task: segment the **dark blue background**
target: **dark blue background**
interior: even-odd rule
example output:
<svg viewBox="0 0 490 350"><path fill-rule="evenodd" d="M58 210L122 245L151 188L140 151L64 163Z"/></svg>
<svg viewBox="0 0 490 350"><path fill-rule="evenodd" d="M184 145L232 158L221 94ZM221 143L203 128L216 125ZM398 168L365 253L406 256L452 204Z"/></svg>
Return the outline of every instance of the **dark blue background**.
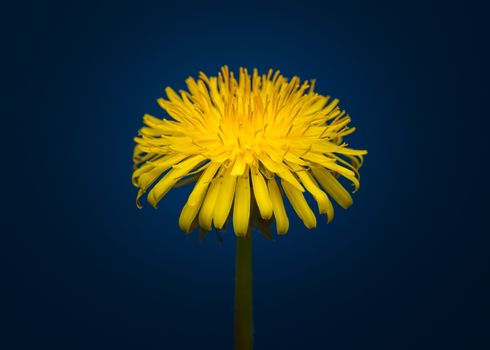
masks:
<svg viewBox="0 0 490 350"><path fill-rule="evenodd" d="M483 349L490 345L488 227L488 202L485 168L485 120L489 113L485 98L483 9L470 2L460 4L413 2L363 3L278 2L163 3L101 4L25 3L2 11L5 98L4 161L4 256L5 323L2 349L94 349L98 348L157 349L231 348L233 326L234 236L227 232L222 245L213 234L200 244L196 234L186 236L177 228L178 215L189 189L172 190L156 211L147 205L138 211L134 203L136 192L130 183L133 139L146 112L162 115L155 102L167 85L182 89L184 79L201 71L214 75L222 65L280 69L285 75L317 80L317 91L340 98L358 130L349 140L352 146L370 150L362 171L362 186L350 211L337 208L335 221L329 225L322 221L314 232L304 229L297 218L292 219L290 233L271 242L257 235L254 242L254 270L256 349L414 349L453 348Z"/></svg>

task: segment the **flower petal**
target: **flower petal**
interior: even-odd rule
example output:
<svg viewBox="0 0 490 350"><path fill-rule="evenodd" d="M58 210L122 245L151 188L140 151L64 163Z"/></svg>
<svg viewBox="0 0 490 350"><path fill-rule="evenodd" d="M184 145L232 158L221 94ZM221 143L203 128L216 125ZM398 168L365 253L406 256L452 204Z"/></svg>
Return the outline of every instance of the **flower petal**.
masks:
<svg viewBox="0 0 490 350"><path fill-rule="evenodd" d="M250 212L250 206L251 200L249 172L247 167L245 173L237 179L235 199L234 201L233 222L234 231L237 236L243 237L247 235L249 226Z"/></svg>
<svg viewBox="0 0 490 350"><path fill-rule="evenodd" d="M185 154L179 153L177 154L173 154L165 155L165 156L154 161L147 161L147 164L151 164L155 167L165 168L167 169L177 164L187 157Z"/></svg>
<svg viewBox="0 0 490 350"><path fill-rule="evenodd" d="M173 186L183 177L187 174L195 167L204 161L205 157L198 155L196 156L190 157L178 164L173 167L153 188L149 193L147 199L150 204L154 207L156 207L158 203Z"/></svg>
<svg viewBox="0 0 490 350"><path fill-rule="evenodd" d="M281 179L286 181L298 190L298 191L303 192L305 191L301 184L300 183L289 169L285 166L285 169L277 174Z"/></svg>
<svg viewBox="0 0 490 350"><path fill-rule="evenodd" d="M332 197L342 208L346 209L352 205L353 201L351 196L349 193L331 173L330 171L320 168L316 168L311 170L314 175L320 183L321 185Z"/></svg>
<svg viewBox="0 0 490 350"><path fill-rule="evenodd" d="M154 168L138 177L138 186L143 192L147 190L160 175L164 173L169 168L159 167L158 168Z"/></svg>
<svg viewBox="0 0 490 350"><path fill-rule="evenodd" d="M300 171L296 173L305 187L312 195L318 203L318 209L320 214L326 213L328 217L328 224L332 221L334 214L334 210L332 204L329 199L325 192L322 191L310 173L306 171Z"/></svg>
<svg viewBox="0 0 490 350"><path fill-rule="evenodd" d="M218 196L219 200L215 203L214 212L214 226L219 229L222 229L227 219L232 205L235 192L235 189L237 178L236 176L231 175L231 168L229 168L225 174L220 178L219 185L219 194Z"/></svg>
<svg viewBox="0 0 490 350"><path fill-rule="evenodd" d="M219 191L219 177L213 179L205 196L204 202L198 216L199 225L205 230L210 231L212 223L214 208L216 202L218 197Z"/></svg>
<svg viewBox="0 0 490 350"><path fill-rule="evenodd" d="M283 199L275 178L268 179L268 185L270 196L271 201L273 208L274 215L276 222L276 230L278 234L284 234L288 232L289 226L289 221L284 205Z"/></svg>
<svg viewBox="0 0 490 350"><path fill-rule="evenodd" d="M328 105L322 112L325 114L327 114L329 113L338 105L339 101L339 100L335 98L335 99L332 100Z"/></svg>
<svg viewBox="0 0 490 350"><path fill-rule="evenodd" d="M194 220L198 214L205 197L208 188L211 182L214 175L219 168L220 164L213 163L209 163L206 168L201 175L189 197L187 202L182 210L181 214L179 218L179 227L188 234L190 232L193 226Z"/></svg>
<svg viewBox="0 0 490 350"><path fill-rule="evenodd" d="M346 168L336 163L330 163L326 168L336 172L343 176L349 180L354 184L354 191L358 191L360 184L359 180L356 176L356 175L353 171Z"/></svg>
<svg viewBox="0 0 490 350"><path fill-rule="evenodd" d="M301 191L300 191L286 181L282 180L281 183L285 193L292 205L294 210L304 223L306 227L310 229L316 227L316 218L313 212L306 201Z"/></svg>
<svg viewBox="0 0 490 350"><path fill-rule="evenodd" d="M319 143L316 143L312 145L312 150L313 152L324 153L336 153L352 155L358 155L358 156L367 154L367 151L363 150L358 150L352 149L342 146L337 145L331 142L323 142Z"/></svg>
<svg viewBox="0 0 490 350"><path fill-rule="evenodd" d="M302 192L304 192L304 189L288 168L284 163L280 163L273 160L270 157L267 153L262 153L259 158L259 159L266 169L276 174L283 179L287 181L298 189Z"/></svg>
<svg viewBox="0 0 490 350"><path fill-rule="evenodd" d="M220 167L220 164L211 162L208 166L203 172L196 184L188 199L188 204L191 206L196 206L200 202L201 202L214 176Z"/></svg>
<svg viewBox="0 0 490 350"><path fill-rule="evenodd" d="M253 191L260 214L263 219L270 219L273 213L273 209L271 200L267 186L263 176L260 172L258 168L251 170Z"/></svg>
<svg viewBox="0 0 490 350"><path fill-rule="evenodd" d="M138 178L143 174L149 171L155 167L151 164L145 163L138 168L133 171L132 178L132 183L135 187L139 187L138 182Z"/></svg>
<svg viewBox="0 0 490 350"><path fill-rule="evenodd" d="M201 205L202 200L201 198L201 202L200 202L196 205L191 206L187 202L181 212L180 216L179 217L179 226L184 232L189 233L191 232L193 222L196 217Z"/></svg>
<svg viewBox="0 0 490 350"><path fill-rule="evenodd" d="M243 156L242 155L238 155L236 158L234 165L232 169L231 175L236 176L241 176L244 172L246 167L246 163Z"/></svg>
<svg viewBox="0 0 490 350"><path fill-rule="evenodd" d="M335 159L327 157L322 154L317 153L313 152L309 152L301 156L304 159L306 159L314 163L316 163L324 167L328 167L331 163L335 163Z"/></svg>

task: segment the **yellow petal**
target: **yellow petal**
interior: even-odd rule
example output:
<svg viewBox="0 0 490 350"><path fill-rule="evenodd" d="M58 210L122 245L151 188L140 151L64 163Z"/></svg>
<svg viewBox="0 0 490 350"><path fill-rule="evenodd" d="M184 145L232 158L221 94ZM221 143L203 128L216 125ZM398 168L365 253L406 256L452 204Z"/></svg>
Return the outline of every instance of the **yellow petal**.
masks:
<svg viewBox="0 0 490 350"><path fill-rule="evenodd" d="M333 206L325 192L320 189L318 185L309 172L304 171L300 171L296 173L305 187L312 195L314 197L318 204L319 213L322 214L326 213L328 217L328 223L333 219Z"/></svg>
<svg viewBox="0 0 490 350"><path fill-rule="evenodd" d="M340 174L348 179L353 183L355 187L355 191L357 191L360 185L359 180L356 175L353 171L342 166L336 163L336 159L325 156L317 153L310 152L302 156L302 158L307 159L324 167Z"/></svg>
<svg viewBox="0 0 490 350"><path fill-rule="evenodd" d="M276 230L278 234L283 234L287 233L289 226L289 222L280 190L274 177L268 180L268 187L271 201L273 208L274 215L276 223Z"/></svg>
<svg viewBox="0 0 490 350"><path fill-rule="evenodd" d="M305 110L305 114L314 114L319 112L325 106L329 99L330 98L326 97L320 96L309 108Z"/></svg>
<svg viewBox="0 0 490 350"><path fill-rule="evenodd" d="M306 159L312 162L316 163L325 167L328 167L330 164L335 163L335 159L327 157L321 154L312 152L308 152L301 157L304 159Z"/></svg>
<svg viewBox="0 0 490 350"><path fill-rule="evenodd" d="M263 219L271 219L273 212L272 204L267 185L265 181L263 176L257 168L252 170L251 175L252 173L252 182L253 190L256 201L260 214Z"/></svg>
<svg viewBox="0 0 490 350"><path fill-rule="evenodd" d="M330 162L326 167L342 175L347 178L351 177L355 177L355 173L352 171L346 168L341 166L338 164L334 162Z"/></svg>
<svg viewBox="0 0 490 350"><path fill-rule="evenodd" d="M203 172L196 184L188 199L188 204L191 206L196 206L200 202L201 202L214 176L221 165L217 163L212 162L208 166Z"/></svg>
<svg viewBox="0 0 490 350"><path fill-rule="evenodd" d="M250 206L251 200L249 172L247 167L245 173L237 179L235 199L234 201L233 222L234 231L237 236L246 236L248 232L250 215Z"/></svg>
<svg viewBox="0 0 490 350"><path fill-rule="evenodd" d="M139 134L143 136L152 137L158 137L163 135L163 134L162 130L157 129L148 127L143 127L139 130Z"/></svg>
<svg viewBox="0 0 490 350"><path fill-rule="evenodd" d="M333 99L323 111L324 114L328 114L329 113L338 105L339 101L338 99Z"/></svg>
<svg viewBox="0 0 490 350"><path fill-rule="evenodd" d="M166 87L165 91L170 101L174 103L179 105L182 104L182 101L179 95L170 87Z"/></svg>
<svg viewBox="0 0 490 350"><path fill-rule="evenodd" d="M349 193L331 173L330 171L323 169L319 168L317 169L312 169L314 176L317 178L321 185L332 197L342 208L346 209L352 205L353 201L351 196Z"/></svg>
<svg viewBox="0 0 490 350"><path fill-rule="evenodd" d="M327 215L327 223L331 223L334 218L334 208L330 199L328 199ZM328 198L328 196L326 197Z"/></svg>
<svg viewBox="0 0 490 350"><path fill-rule="evenodd" d="M156 163L148 162L136 170L133 174L133 184L140 188L137 197L136 202L138 207L141 208L140 198L151 185L167 170L173 165L185 158L185 155L174 155L164 157ZM155 164L160 164L156 168Z"/></svg>
<svg viewBox="0 0 490 350"><path fill-rule="evenodd" d="M213 213L215 204L218 197L219 191L219 178L214 178L205 196L203 204L198 217L199 224L204 230L210 231L213 217Z"/></svg>
<svg viewBox="0 0 490 350"><path fill-rule="evenodd" d="M343 176L353 183L354 185L354 192L358 190L360 185L359 179L357 178L355 173L353 171L339 165L340 164L334 163L330 163L326 168L336 172Z"/></svg>
<svg viewBox="0 0 490 350"><path fill-rule="evenodd" d="M149 171L154 168L154 166L150 164L145 164L133 171L132 176L132 184L136 187L138 187L138 178L143 174Z"/></svg>
<svg viewBox="0 0 490 350"><path fill-rule="evenodd" d="M279 172L284 170L284 165L280 163L276 162L270 158L270 156L266 153L264 152L260 154L258 158L261 162L265 168L274 173L279 173Z"/></svg>
<svg viewBox="0 0 490 350"><path fill-rule="evenodd" d="M193 222L196 217L201 205L201 201L197 205L191 206L187 203L185 205L181 212L181 213L179 217L179 226L184 232L189 233L191 230Z"/></svg>
<svg viewBox="0 0 490 350"><path fill-rule="evenodd" d="M158 126L163 124L163 121L149 114L144 114L143 119L144 123L149 126L151 127Z"/></svg>
<svg viewBox="0 0 490 350"><path fill-rule="evenodd" d="M347 148L348 147L339 146L331 142L322 142L320 143L316 143L312 145L312 150L313 152L324 153L336 153L354 155L363 155L367 154L367 151L363 150L358 150Z"/></svg>
<svg viewBox="0 0 490 350"><path fill-rule="evenodd" d="M306 227L310 229L316 227L316 218L314 214L305 199L301 191L300 191L286 181L282 180L281 183L285 193L291 204L294 210L304 223Z"/></svg>
<svg viewBox="0 0 490 350"><path fill-rule="evenodd" d="M302 186L296 178L286 166L284 166L284 170L283 170L277 174L281 179L286 181L294 187L301 192L304 192L304 188Z"/></svg>
<svg viewBox="0 0 490 350"><path fill-rule="evenodd" d="M156 207L158 203L165 195L180 179L186 175L195 167L204 161L205 157L199 155L188 158L180 163L168 172L153 188L149 193L147 199L152 206Z"/></svg>
<svg viewBox="0 0 490 350"><path fill-rule="evenodd" d="M162 168L158 167L160 168L154 168L138 177L138 186L143 192L147 190L156 179L168 169L169 168Z"/></svg>
<svg viewBox="0 0 490 350"><path fill-rule="evenodd" d="M235 192L235 188L237 177L230 174L232 173L230 169L220 178L219 187L219 192L218 199L215 205L214 210L214 226L219 229L222 229L227 219L232 205Z"/></svg>
<svg viewBox="0 0 490 350"><path fill-rule="evenodd" d="M184 207L179 218L179 227L188 234L191 231L193 222L197 215L204 199L208 188L211 182L214 175L220 166L219 164L214 163L210 163L201 175L189 197L187 202Z"/></svg>
<svg viewBox="0 0 490 350"><path fill-rule="evenodd" d="M300 165L305 166L309 165L308 164L308 163L295 154L291 152L287 152L284 156L284 160Z"/></svg>
<svg viewBox="0 0 490 350"><path fill-rule="evenodd" d="M166 110L168 114L174 118L176 120L180 122L182 119L177 115L174 116L175 113L169 111L169 107L171 106L171 102L166 100L163 98L159 98L158 97L157 102L162 109Z"/></svg>
<svg viewBox="0 0 490 350"><path fill-rule="evenodd" d="M236 158L235 163L232 169L231 174L231 175L236 176L241 176L244 172L246 167L246 163L243 156L242 155L238 155Z"/></svg>
<svg viewBox="0 0 490 350"><path fill-rule="evenodd" d="M187 157L183 154L170 154L172 155L167 155L157 160L153 161L148 161L147 164L150 164L156 167L166 168L167 169L176 164L177 164Z"/></svg>
<svg viewBox="0 0 490 350"><path fill-rule="evenodd" d="M143 190L139 189L138 192L136 199L136 204L137 208L142 209L142 205L140 201L140 199L143 195L145 192Z"/></svg>

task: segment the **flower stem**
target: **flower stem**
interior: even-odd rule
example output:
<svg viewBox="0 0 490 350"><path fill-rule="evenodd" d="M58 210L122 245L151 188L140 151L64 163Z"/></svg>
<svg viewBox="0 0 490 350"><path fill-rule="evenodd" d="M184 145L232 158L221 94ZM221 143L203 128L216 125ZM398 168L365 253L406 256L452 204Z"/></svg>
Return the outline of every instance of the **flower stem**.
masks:
<svg viewBox="0 0 490 350"><path fill-rule="evenodd" d="M253 349L253 328L252 305L252 240L250 234L247 238L237 237L236 254L236 268L235 272L236 276L235 287L235 350L249 350Z"/></svg>

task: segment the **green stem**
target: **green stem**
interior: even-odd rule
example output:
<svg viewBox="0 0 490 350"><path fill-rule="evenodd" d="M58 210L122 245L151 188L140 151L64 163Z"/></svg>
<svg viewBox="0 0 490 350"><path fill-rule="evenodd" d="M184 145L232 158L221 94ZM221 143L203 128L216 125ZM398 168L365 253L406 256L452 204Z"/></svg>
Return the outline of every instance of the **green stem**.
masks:
<svg viewBox="0 0 490 350"><path fill-rule="evenodd" d="M252 245L251 234L247 238L237 237L236 254L236 268L235 272L236 276L235 289L235 350L249 350L253 349L253 328L252 305Z"/></svg>

